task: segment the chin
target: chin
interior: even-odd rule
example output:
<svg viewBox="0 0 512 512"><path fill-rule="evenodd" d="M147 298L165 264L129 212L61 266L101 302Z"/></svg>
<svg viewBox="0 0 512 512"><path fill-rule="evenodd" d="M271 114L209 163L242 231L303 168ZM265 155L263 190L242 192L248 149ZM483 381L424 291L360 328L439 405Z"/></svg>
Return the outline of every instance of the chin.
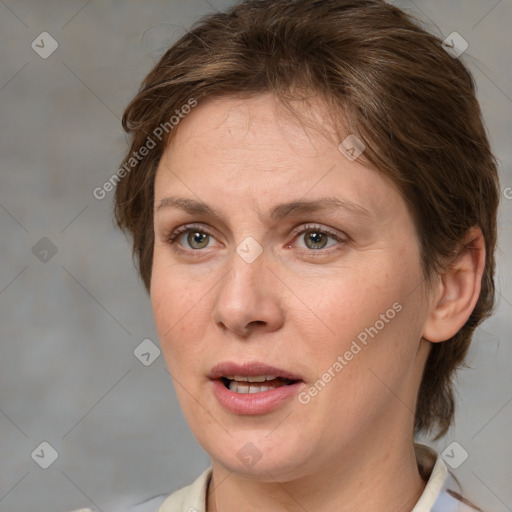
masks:
<svg viewBox="0 0 512 512"><path fill-rule="evenodd" d="M221 438L205 439L200 443L213 460L226 470L240 476L263 481L288 481L300 477L304 472L304 468L310 467L311 453L305 453L305 449L311 450L311 443L306 443L295 436L296 432L283 432L279 437L274 437L270 433L272 429L249 431L245 430L237 433L226 434Z"/></svg>

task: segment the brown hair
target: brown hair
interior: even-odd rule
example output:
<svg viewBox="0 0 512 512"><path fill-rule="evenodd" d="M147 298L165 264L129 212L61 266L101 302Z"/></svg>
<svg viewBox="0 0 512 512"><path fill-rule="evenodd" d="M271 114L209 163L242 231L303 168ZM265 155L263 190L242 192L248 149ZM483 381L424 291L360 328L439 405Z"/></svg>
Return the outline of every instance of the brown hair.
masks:
<svg viewBox="0 0 512 512"><path fill-rule="evenodd" d="M442 262L455 255L466 232L473 226L480 226L485 237L486 261L479 300L467 322L455 336L446 342L433 344L420 386L415 417L415 432L437 432L439 438L447 431L454 416L453 372L462 365L474 330L492 311L494 300L494 278L497 210L499 191L496 160L492 154L476 96L473 77L460 60L449 55L437 37L424 30L405 12L380 0L246 0L225 13L215 13L200 20L166 52L144 80L139 91L124 113L122 126L131 135L131 147L124 160L124 177L118 183L115 195L117 225L133 237L133 253L146 290L150 289L154 237L153 228L154 179L157 167L174 125L169 120L191 102L222 95L246 97L271 91L285 106L305 93L321 97L330 107L335 125L342 119L345 130L358 136L365 144L364 158L392 180L406 201L416 226L421 247L422 265L426 280L443 270ZM151 140L153 146L142 158L137 152Z"/></svg>

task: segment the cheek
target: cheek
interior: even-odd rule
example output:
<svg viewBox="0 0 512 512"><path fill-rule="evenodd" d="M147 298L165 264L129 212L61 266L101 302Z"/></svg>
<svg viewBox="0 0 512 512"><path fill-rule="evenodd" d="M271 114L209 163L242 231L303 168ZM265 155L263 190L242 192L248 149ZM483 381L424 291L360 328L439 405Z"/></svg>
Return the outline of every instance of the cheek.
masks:
<svg viewBox="0 0 512 512"><path fill-rule="evenodd" d="M341 292L332 295L326 305L329 309L329 325L336 333L327 338L318 340L316 344L308 343L306 348L310 361L315 361L316 377L327 383L316 405L326 407L333 420L341 416L355 420L366 416L369 422L385 404L396 399L394 392L406 403L407 399L404 395L408 386L404 384L409 381L414 370L421 333L422 310L419 291L411 294L411 287L396 280L381 288L361 286L351 289L351 293ZM330 407L333 402L338 407ZM329 375L329 369L335 376Z"/></svg>
<svg viewBox="0 0 512 512"><path fill-rule="evenodd" d="M169 249L164 246L155 246L153 258L153 263L150 296L154 315L158 330L161 334L165 333L175 325L186 313L191 308L190 303L194 301L194 293L197 293L197 287L193 287L190 280L184 279L178 265L169 263L170 259L168 253Z"/></svg>
<svg viewBox="0 0 512 512"><path fill-rule="evenodd" d="M396 301L400 301L403 295L403 286L395 279L390 278L391 273L387 271L385 263L380 265L377 271L372 268L343 269L336 275L331 275L322 279L309 280L308 285L297 283L294 287L297 291L297 295L302 298L310 310L307 316L318 327L323 327L327 338L332 337L346 340L354 337L366 328L372 325L379 319L379 315L391 308ZM304 315L299 315L299 320L307 330L312 330L312 323L305 321ZM304 305L298 306L298 311L305 311Z"/></svg>
<svg viewBox="0 0 512 512"><path fill-rule="evenodd" d="M167 360L171 353L176 356L182 351L182 347L187 346L187 338L191 333L190 323L194 317L200 297L199 290L190 283L179 278L179 274L175 269L165 268L156 257L154 264L152 275L151 291L150 296L155 323L162 349Z"/></svg>
<svg viewBox="0 0 512 512"><path fill-rule="evenodd" d="M340 278L315 280L315 294L304 285L297 293L312 310L305 315L303 306L296 310L296 323L304 343L303 350L314 364L317 373L322 374L334 365L338 357L346 355L347 364L339 374L351 375L351 381L369 377L368 368L392 368L395 363L414 359L415 339L419 339L419 313L418 293L412 293L418 276L416 267L398 262L391 258L387 260L380 255L377 264L340 273Z"/></svg>

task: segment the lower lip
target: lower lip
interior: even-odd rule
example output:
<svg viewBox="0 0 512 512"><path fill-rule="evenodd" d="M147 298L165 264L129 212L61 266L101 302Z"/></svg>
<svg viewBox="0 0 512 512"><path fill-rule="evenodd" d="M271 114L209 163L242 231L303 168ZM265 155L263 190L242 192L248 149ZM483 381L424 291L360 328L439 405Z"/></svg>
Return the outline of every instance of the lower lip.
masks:
<svg viewBox="0 0 512 512"><path fill-rule="evenodd" d="M297 395L304 383L300 381L294 383L258 393L236 393L229 390L221 380L212 380L214 394L221 405L231 413L243 415L255 415L268 413L278 408L293 397Z"/></svg>

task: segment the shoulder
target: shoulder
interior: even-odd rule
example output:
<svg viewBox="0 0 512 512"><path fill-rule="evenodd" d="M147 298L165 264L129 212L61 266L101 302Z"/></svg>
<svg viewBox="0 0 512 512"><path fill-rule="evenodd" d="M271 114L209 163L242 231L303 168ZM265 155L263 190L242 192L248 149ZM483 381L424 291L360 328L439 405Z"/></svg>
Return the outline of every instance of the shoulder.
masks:
<svg viewBox="0 0 512 512"><path fill-rule="evenodd" d="M170 494L164 494L152 497L122 510L115 509L115 512L205 512L206 494L211 475L211 466L201 474L193 483L178 490ZM72 511L75 512L97 512L95 509L85 508ZM105 508L103 512L109 512Z"/></svg>
<svg viewBox="0 0 512 512"><path fill-rule="evenodd" d="M158 512L205 512L206 497L208 486L212 473L211 467L206 470L191 484L178 490L166 498L163 502Z"/></svg>
<svg viewBox="0 0 512 512"><path fill-rule="evenodd" d="M159 512L160 507L162 503L166 500L168 496L167 494L161 495L149 498L132 506L124 507L122 509L116 508L115 511L116 512ZM86 508L82 508L80 509L74 510L71 512L100 512L96 509ZM105 512L115 512L114 511L110 509L101 509Z"/></svg>

